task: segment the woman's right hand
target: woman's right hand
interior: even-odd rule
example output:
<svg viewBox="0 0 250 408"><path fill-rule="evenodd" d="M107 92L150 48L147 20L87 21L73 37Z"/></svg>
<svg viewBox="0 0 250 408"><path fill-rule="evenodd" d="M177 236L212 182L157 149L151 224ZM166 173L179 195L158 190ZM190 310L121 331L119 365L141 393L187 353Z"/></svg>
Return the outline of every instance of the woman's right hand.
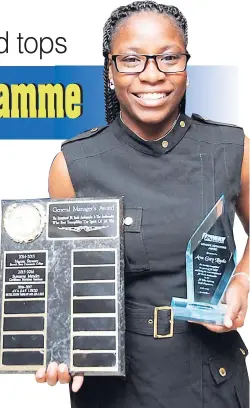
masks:
<svg viewBox="0 0 250 408"><path fill-rule="evenodd" d="M38 383L42 383L47 382L47 384L51 386L55 386L58 382L61 384L65 384L70 382L71 380L71 376L69 373L67 365L62 363L58 365L56 362L50 362L47 368L47 372L45 368L41 368L36 372L35 377L35 378ZM80 375L76 375L73 377L72 386L72 390L73 392L77 392L81 387L83 383L84 377L85 376L78 374Z"/></svg>

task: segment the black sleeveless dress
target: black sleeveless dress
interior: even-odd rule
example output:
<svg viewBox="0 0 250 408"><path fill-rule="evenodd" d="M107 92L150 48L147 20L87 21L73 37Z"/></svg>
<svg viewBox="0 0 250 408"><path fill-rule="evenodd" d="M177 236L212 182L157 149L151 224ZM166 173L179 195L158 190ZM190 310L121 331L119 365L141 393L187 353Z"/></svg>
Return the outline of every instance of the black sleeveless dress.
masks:
<svg viewBox="0 0 250 408"><path fill-rule="evenodd" d="M249 382L245 359L248 353L246 347L237 331L221 334L213 333L200 325L178 321L174 321L174 336L162 339L154 338L153 331L154 307L170 305L172 297L186 298L185 252L189 238L223 193L225 197L230 221L233 227L236 201L240 191L240 178L244 141L242 128L207 121L197 115L191 117L181 114L173 130L162 139L154 142L142 140L123 124L118 116L110 126L86 132L79 136L63 143L62 149L77 197L101 197L124 196L125 215L134 221L125 227L126 347L127 378L85 377L83 388L76 393L71 393L72 408L164 408L179 408L186 405L195 408L249 408ZM170 329L169 310L164 310L159 313L159 333L167 333Z"/></svg>

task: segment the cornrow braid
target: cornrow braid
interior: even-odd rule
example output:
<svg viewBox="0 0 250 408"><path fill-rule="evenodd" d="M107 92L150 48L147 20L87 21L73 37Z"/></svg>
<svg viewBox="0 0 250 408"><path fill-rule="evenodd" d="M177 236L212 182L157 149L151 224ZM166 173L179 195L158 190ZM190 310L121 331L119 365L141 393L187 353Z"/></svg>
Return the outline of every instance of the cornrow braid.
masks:
<svg viewBox="0 0 250 408"><path fill-rule="evenodd" d="M114 90L110 89L109 82L109 65L108 54L110 53L112 38L119 23L133 14L145 11L153 11L165 14L172 18L180 29L184 37L185 45L187 47L188 39L188 27L186 19L177 7L160 4L153 1L136 1L128 5L119 7L113 11L104 26L103 33L103 55L105 58L103 75L104 83L105 115L106 121L110 124L116 117L120 110L120 105L115 93ZM186 94L185 94L181 102L180 107L181 112L185 112Z"/></svg>

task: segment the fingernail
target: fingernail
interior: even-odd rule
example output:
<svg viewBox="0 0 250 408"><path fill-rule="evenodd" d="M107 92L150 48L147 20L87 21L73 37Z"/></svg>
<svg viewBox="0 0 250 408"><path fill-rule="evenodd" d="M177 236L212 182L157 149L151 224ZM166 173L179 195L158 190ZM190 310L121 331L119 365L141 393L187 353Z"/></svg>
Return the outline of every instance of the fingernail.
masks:
<svg viewBox="0 0 250 408"><path fill-rule="evenodd" d="M73 383L72 386L72 390L73 392L77 392L78 390L78 386L77 385Z"/></svg>
<svg viewBox="0 0 250 408"><path fill-rule="evenodd" d="M233 324L231 319L229 317L225 317L224 324L226 327L231 328Z"/></svg>
<svg viewBox="0 0 250 408"><path fill-rule="evenodd" d="M72 387L72 391L75 392L77 392L81 387L83 383L83 377L78 375L76 375L73 379Z"/></svg>
<svg viewBox="0 0 250 408"><path fill-rule="evenodd" d="M44 375L44 370L40 369L39 369L36 374L37 379L38 378L42 378Z"/></svg>
<svg viewBox="0 0 250 408"><path fill-rule="evenodd" d="M81 385L77 382L79 381L73 381L72 386L72 390L73 392L77 392L79 390L80 386Z"/></svg>
<svg viewBox="0 0 250 408"><path fill-rule="evenodd" d="M64 373L66 368L66 366L62 364L60 365L59 366L58 370L60 373Z"/></svg>
<svg viewBox="0 0 250 408"><path fill-rule="evenodd" d="M54 362L50 362L48 365L47 369L47 373L49 373L49 374L54 371L55 367L55 363Z"/></svg>

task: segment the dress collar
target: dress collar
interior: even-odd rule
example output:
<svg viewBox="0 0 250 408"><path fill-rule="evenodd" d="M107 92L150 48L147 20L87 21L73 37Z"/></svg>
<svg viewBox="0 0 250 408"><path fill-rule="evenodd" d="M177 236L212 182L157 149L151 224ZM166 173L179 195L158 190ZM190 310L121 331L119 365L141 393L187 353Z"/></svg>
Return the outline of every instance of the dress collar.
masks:
<svg viewBox="0 0 250 408"><path fill-rule="evenodd" d="M124 124L119 115L116 117L111 126L112 127L117 138L134 148L143 152L150 155L160 156L165 154L172 150L180 141L184 136L191 124L191 119L185 114L181 113L179 116L173 129L160 139L155 141L151 141L143 140L138 136L129 128Z"/></svg>

